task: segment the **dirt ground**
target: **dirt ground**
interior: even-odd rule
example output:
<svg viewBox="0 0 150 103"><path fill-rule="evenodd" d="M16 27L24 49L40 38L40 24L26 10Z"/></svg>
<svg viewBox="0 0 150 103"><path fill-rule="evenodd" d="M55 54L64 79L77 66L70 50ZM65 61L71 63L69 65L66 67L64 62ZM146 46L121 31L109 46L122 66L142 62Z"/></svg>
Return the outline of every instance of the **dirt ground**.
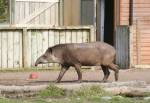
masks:
<svg viewBox="0 0 150 103"><path fill-rule="evenodd" d="M0 85L32 85L45 84L52 83L57 79L59 72L60 71L38 71L38 79L34 79L34 80L29 79L29 75L33 72L29 71L31 72L0 72ZM149 84L150 84L150 69L129 69L125 70L120 70L119 77L119 81L144 81ZM84 70L82 71L83 75L83 82L100 82L102 80L103 76L103 72L100 70ZM61 83L76 83L77 77L77 75L74 69L70 69L72 70L68 70L64 76ZM114 81L114 74L111 70L111 74L109 78L108 82L110 82Z"/></svg>

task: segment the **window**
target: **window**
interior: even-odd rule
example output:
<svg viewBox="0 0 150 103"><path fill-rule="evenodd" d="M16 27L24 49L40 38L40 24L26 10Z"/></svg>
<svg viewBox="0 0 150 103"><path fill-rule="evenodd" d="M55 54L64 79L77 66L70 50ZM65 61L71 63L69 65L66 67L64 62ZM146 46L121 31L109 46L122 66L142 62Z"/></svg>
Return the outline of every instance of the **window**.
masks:
<svg viewBox="0 0 150 103"><path fill-rule="evenodd" d="M81 25L94 25L94 0L81 0Z"/></svg>
<svg viewBox="0 0 150 103"><path fill-rule="evenodd" d="M0 23L8 23L9 21L9 0L0 0Z"/></svg>

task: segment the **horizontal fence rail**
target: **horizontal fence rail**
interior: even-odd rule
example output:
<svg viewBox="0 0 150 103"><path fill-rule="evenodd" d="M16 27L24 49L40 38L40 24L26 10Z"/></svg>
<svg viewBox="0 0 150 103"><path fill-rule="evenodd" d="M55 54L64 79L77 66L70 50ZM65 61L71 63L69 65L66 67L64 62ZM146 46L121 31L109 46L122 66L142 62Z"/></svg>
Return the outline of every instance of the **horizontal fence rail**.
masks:
<svg viewBox="0 0 150 103"><path fill-rule="evenodd" d="M64 43L78 43L95 41L97 39L96 38L93 27L91 26L79 26L73 27L75 26L67 27L38 27L33 26L27 27L1 27L0 25L0 67L1 69L21 68L32 67L39 56L44 53L47 48L54 45ZM40 65L40 67L54 66L56 64L48 64L46 65Z"/></svg>

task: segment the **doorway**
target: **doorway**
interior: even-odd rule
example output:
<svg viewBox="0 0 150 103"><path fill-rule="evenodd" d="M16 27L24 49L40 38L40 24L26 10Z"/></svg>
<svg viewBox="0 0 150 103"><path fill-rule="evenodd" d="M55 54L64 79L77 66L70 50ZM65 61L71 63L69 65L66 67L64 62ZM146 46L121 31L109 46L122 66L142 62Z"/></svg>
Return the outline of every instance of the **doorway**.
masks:
<svg viewBox="0 0 150 103"><path fill-rule="evenodd" d="M114 45L114 0L105 0L105 4L103 5L105 5L105 9L104 18L105 18L104 21L104 42L111 44L109 45Z"/></svg>

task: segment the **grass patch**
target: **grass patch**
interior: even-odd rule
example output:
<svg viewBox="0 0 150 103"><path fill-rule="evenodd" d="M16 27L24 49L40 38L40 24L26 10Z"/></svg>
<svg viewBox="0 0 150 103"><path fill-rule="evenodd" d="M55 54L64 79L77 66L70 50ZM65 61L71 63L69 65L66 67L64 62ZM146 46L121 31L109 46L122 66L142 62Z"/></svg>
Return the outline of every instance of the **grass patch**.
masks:
<svg viewBox="0 0 150 103"><path fill-rule="evenodd" d="M0 97L0 103L25 103L25 101L15 99L11 99ZM27 103L27 102L26 101L26 103ZM29 103L29 102L28 101L28 103Z"/></svg>
<svg viewBox="0 0 150 103"><path fill-rule="evenodd" d="M115 96L110 93L104 91L100 86L96 86L82 87L78 90L72 92L68 95L66 97L66 91L63 89L57 87L53 84L50 84L48 88L39 92L37 96L33 98L29 98L19 99L14 99L0 98L0 103L150 103L150 100L145 100L138 98L129 98L121 96ZM108 97L109 97L109 99L105 99Z"/></svg>
<svg viewBox="0 0 150 103"><path fill-rule="evenodd" d="M0 103L11 103L9 102L13 103L15 103L10 100L11 99L4 98L0 98Z"/></svg>
<svg viewBox="0 0 150 103"><path fill-rule="evenodd" d="M105 91L99 86L90 86L82 87L78 90L74 91L67 91L63 89L61 88L56 87L54 84L50 84L48 88L39 92L38 95L38 96L43 97L57 97L66 96L69 92L69 96L68 94L67 96L70 97L74 97L72 98L76 97L74 98L79 97L87 98L90 97L99 97L107 95L112 96L112 94ZM67 92L68 92L68 93L65 93Z"/></svg>
<svg viewBox="0 0 150 103"><path fill-rule="evenodd" d="M74 96L81 97L88 97L86 98L91 97L99 97L107 95L109 95L109 96L113 94L107 92L102 89L102 87L98 86L91 86L89 87L83 87L73 93Z"/></svg>
<svg viewBox="0 0 150 103"><path fill-rule="evenodd" d="M14 100L12 99L0 98L0 103L150 103L150 100L140 100L129 98L120 98L115 96L110 100L104 100L99 97L90 97L88 98L84 97L80 97L68 98L70 97L64 98L56 98L58 99L54 98L56 99L52 98L41 98L35 97L37 98L31 98L23 100L17 100L19 99Z"/></svg>
<svg viewBox="0 0 150 103"><path fill-rule="evenodd" d="M44 97L58 97L66 95L65 94L65 93L64 89L59 88L55 86L52 84L50 84L47 89L43 90L44 91L39 92L38 96L46 98Z"/></svg>

